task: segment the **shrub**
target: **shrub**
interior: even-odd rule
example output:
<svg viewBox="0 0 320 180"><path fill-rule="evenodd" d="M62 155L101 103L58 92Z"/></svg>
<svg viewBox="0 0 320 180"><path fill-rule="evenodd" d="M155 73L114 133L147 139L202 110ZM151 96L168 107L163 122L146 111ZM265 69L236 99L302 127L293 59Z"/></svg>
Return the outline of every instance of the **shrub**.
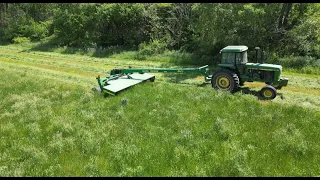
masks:
<svg viewBox="0 0 320 180"><path fill-rule="evenodd" d="M308 66L304 67L298 70L300 71L297 72L301 73L310 74L319 74L320 76L320 66Z"/></svg>
<svg viewBox="0 0 320 180"><path fill-rule="evenodd" d="M48 27L50 23L48 22L44 22L38 23L33 21L32 20L30 25L28 24L25 25L20 28L20 34L22 34L22 35L30 38L30 40L35 41L39 41L41 39L45 38L48 33Z"/></svg>
<svg viewBox="0 0 320 180"><path fill-rule="evenodd" d="M268 59L267 63L279 64L285 67L290 68L297 68L295 69L306 67L312 65L314 65L319 64L318 59L317 61L314 57L308 56L299 56L293 57L294 56L286 57L281 58L274 54L272 54Z"/></svg>
<svg viewBox="0 0 320 180"><path fill-rule="evenodd" d="M167 47L166 43L158 40L155 40L147 44L145 43L143 43L139 45L139 49L137 55L136 54L135 59L143 60L147 58L144 56L149 56L153 55L160 54L164 53L167 49Z"/></svg>
<svg viewBox="0 0 320 180"><path fill-rule="evenodd" d="M177 51L173 53L170 58L170 62L175 64L184 65L189 65L195 63L193 62L194 56L192 54L184 51Z"/></svg>
<svg viewBox="0 0 320 180"><path fill-rule="evenodd" d="M146 56L141 54L142 53L137 52L139 53L137 53L134 55L134 59L141 60L146 60Z"/></svg>
<svg viewBox="0 0 320 180"><path fill-rule="evenodd" d="M30 39L26 37L14 37L16 38L12 38L14 39L12 40L14 44L19 44L27 42L30 42Z"/></svg>

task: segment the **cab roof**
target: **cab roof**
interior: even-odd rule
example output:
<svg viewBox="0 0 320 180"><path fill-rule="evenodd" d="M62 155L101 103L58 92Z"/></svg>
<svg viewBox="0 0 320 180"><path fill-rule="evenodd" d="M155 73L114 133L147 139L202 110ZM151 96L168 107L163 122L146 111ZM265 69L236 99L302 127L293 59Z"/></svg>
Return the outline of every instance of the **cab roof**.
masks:
<svg viewBox="0 0 320 180"><path fill-rule="evenodd" d="M221 49L220 53L221 52L243 52L249 49L248 48L247 46L240 45L238 46L226 46L225 48Z"/></svg>

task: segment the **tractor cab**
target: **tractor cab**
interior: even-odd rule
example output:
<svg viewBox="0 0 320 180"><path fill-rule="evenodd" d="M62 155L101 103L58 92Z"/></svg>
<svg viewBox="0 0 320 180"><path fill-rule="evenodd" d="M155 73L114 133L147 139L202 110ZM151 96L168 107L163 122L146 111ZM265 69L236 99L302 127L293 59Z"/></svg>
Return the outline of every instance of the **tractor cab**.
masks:
<svg viewBox="0 0 320 180"><path fill-rule="evenodd" d="M233 69L237 69L240 74L244 73L245 68L247 61L248 63L247 53L248 47L246 46L228 46L220 50L220 52L222 55L221 63L217 65L219 65L221 67L225 67Z"/></svg>
<svg viewBox="0 0 320 180"><path fill-rule="evenodd" d="M222 55L221 65L222 64L235 64L233 65L242 64L246 64L247 62L247 53L248 47L246 46L228 46L220 50L220 52Z"/></svg>

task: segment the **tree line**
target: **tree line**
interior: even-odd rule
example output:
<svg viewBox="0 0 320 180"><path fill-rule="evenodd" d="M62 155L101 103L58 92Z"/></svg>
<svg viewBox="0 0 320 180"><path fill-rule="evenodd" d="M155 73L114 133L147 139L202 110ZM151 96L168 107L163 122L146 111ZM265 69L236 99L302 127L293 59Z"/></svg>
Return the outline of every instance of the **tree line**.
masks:
<svg viewBox="0 0 320 180"><path fill-rule="evenodd" d="M246 45L251 49L258 46L267 52L266 56L286 57L291 56L309 56L320 59L320 5L316 3L73 3L0 3L0 42L15 42L20 40L39 41L49 38L49 43L54 46L62 46L82 48L104 48L112 46L118 46L126 49L137 50L147 46L154 46L156 51L160 53L164 50L171 50L184 51L197 55L199 60L214 57L222 47L229 45Z"/></svg>

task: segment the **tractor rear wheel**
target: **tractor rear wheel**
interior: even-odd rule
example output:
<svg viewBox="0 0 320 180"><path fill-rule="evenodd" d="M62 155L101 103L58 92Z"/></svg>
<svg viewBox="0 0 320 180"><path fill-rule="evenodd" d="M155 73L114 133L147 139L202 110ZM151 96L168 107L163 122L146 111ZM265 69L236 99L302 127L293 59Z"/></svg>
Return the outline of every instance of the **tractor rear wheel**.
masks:
<svg viewBox="0 0 320 180"><path fill-rule="evenodd" d="M272 86L270 85L266 85L268 86L263 87L260 92L261 95L264 99L269 100L270 100L274 99L277 95L276 89Z"/></svg>
<svg viewBox="0 0 320 180"><path fill-rule="evenodd" d="M211 81L212 87L215 89L219 89L224 91L235 92L240 86L240 82L239 78L237 74L225 69L220 69L213 74Z"/></svg>

